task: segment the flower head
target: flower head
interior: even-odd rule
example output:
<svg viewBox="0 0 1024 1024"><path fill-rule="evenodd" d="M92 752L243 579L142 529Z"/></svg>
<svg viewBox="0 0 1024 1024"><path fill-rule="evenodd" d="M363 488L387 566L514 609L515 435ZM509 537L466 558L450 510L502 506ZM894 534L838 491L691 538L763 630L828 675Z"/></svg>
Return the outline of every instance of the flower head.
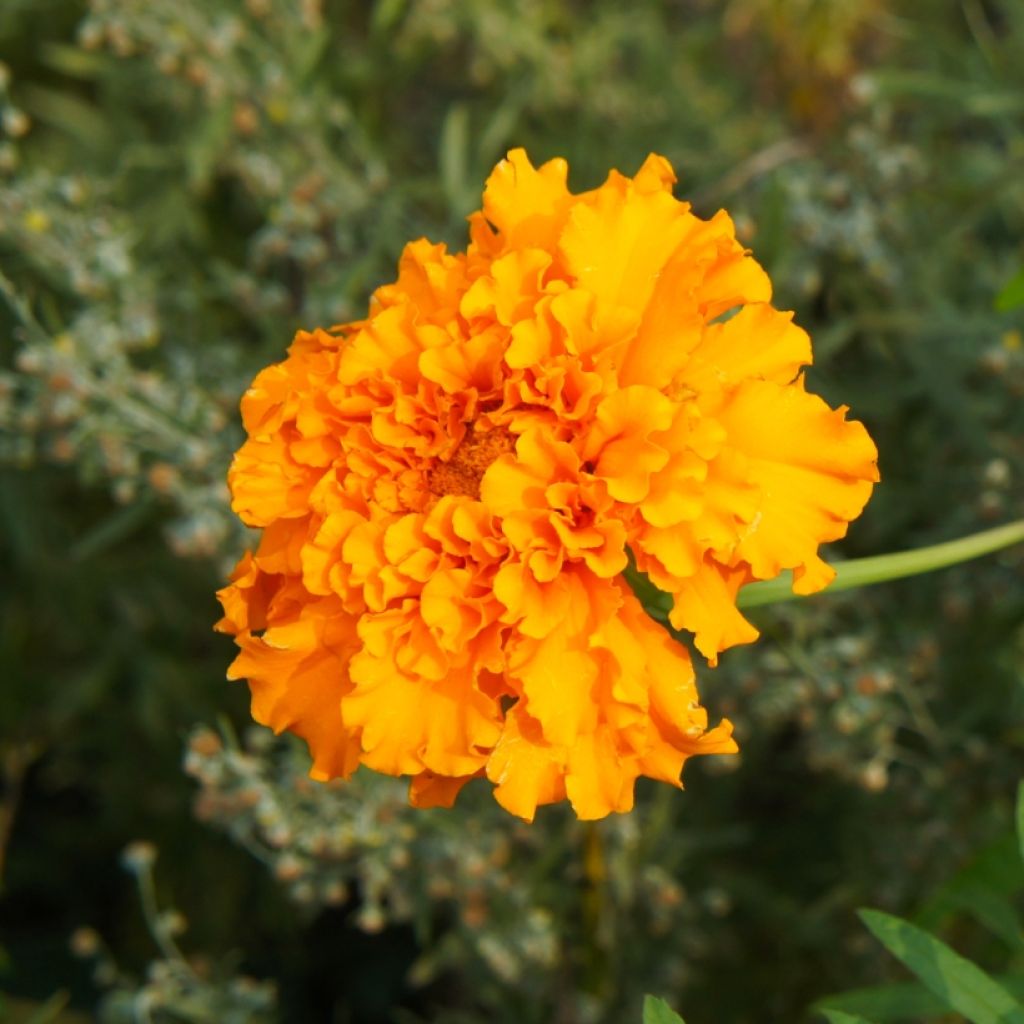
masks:
<svg viewBox="0 0 1024 1024"><path fill-rule="evenodd" d="M600 188L574 196L562 159L536 168L516 149L490 175L465 254L421 240L406 246L396 282L376 291L365 321L297 334L285 361L261 371L241 403L247 438L229 471L234 510L263 536L219 596L226 613L219 624L242 648L228 674L249 680L255 719L308 741L316 779L348 775L361 763L380 772L410 776L412 803L449 805L467 779L486 775L501 805L529 820L539 805L567 798L583 819L629 809L640 774L676 784L690 754L735 751L728 721L708 730L687 649L647 615L621 575L629 559L674 600L670 619L713 664L722 649L757 637L734 603L740 586L790 570L801 594L823 588L833 575L818 555L819 544L842 537L877 480L875 448L863 427L805 391L800 369L812 358L807 334L771 305L768 276L738 242L725 212L703 221L672 196L673 171L653 154L632 180L613 171Z"/></svg>

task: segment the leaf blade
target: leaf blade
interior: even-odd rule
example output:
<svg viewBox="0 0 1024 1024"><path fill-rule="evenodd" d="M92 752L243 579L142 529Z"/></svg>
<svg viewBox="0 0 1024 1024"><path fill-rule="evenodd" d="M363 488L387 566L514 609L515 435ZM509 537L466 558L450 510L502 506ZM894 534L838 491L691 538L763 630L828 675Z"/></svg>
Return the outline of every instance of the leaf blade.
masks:
<svg viewBox="0 0 1024 1024"><path fill-rule="evenodd" d="M685 1024L682 1018L672 1010L664 1000L651 995L645 995L643 1007L643 1024Z"/></svg>
<svg viewBox="0 0 1024 1024"><path fill-rule="evenodd" d="M1009 312L1024 305L1024 267L1009 280L996 297L995 304L996 310L1000 312Z"/></svg>
<svg viewBox="0 0 1024 1024"><path fill-rule="evenodd" d="M1018 788L1016 807L1016 829L1021 859L1024 862L1024 781L1020 781Z"/></svg>
<svg viewBox="0 0 1024 1024"><path fill-rule="evenodd" d="M877 910L860 910L859 915L866 926L885 947L920 979L922 983L946 1003L950 1009L962 1014L973 1024L1024 1024L1024 1008L996 981L974 964L960 956L934 936L899 918Z"/></svg>
<svg viewBox="0 0 1024 1024"><path fill-rule="evenodd" d="M836 1010L823 1010L822 1012L829 1024L874 1024L864 1017Z"/></svg>

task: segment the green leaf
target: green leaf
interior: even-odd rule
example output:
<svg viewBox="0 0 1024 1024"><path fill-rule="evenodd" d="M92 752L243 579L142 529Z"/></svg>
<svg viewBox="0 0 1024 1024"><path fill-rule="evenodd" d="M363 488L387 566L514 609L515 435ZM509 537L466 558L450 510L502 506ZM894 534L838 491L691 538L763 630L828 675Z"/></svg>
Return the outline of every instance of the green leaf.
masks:
<svg viewBox="0 0 1024 1024"><path fill-rule="evenodd" d="M469 133L469 111L464 103L453 103L444 119L440 132L439 165L441 181L450 206L455 213L463 214L472 203L467 183L467 168Z"/></svg>
<svg viewBox="0 0 1024 1024"><path fill-rule="evenodd" d="M995 306L998 312L1007 312L1024 306L1024 267L1002 288L995 301Z"/></svg>
<svg viewBox="0 0 1024 1024"><path fill-rule="evenodd" d="M664 1000L650 995L645 995L643 1007L643 1024L685 1024L682 1018L672 1010Z"/></svg>
<svg viewBox="0 0 1024 1024"><path fill-rule="evenodd" d="M871 83L880 95L892 99L905 98L955 104L970 114L981 117L999 117L1016 114L1024 105L1024 101L1018 91L992 89L979 86L968 80L958 79L930 72L895 70L871 74Z"/></svg>
<svg viewBox="0 0 1024 1024"><path fill-rule="evenodd" d="M1019 947L1024 937L1020 921L1014 909L1014 899L1024 888L1024 869L1018 847L1017 836L1009 829L1006 834L985 848L935 893L914 917L915 923L926 930L936 931L951 914L965 911L1004 939L1012 947Z"/></svg>
<svg viewBox="0 0 1024 1024"><path fill-rule="evenodd" d="M979 886L973 887L965 886L953 897L960 907L993 933L997 935L1011 948L1020 948L1024 939L1024 929L1014 908L1005 897L987 888Z"/></svg>
<svg viewBox="0 0 1024 1024"><path fill-rule="evenodd" d="M966 912L990 931L996 934L1013 950L1024 948L1024 925L1014 906L1016 896L1024 890L1024 871L1015 830L1008 830L1004 835L984 849L951 879L937 890L920 911L914 915L914 923L928 931L937 931L950 916Z"/></svg>
<svg viewBox="0 0 1024 1024"><path fill-rule="evenodd" d="M829 1024L873 1024L867 1018L835 1010L827 1010L822 1012Z"/></svg>
<svg viewBox="0 0 1024 1024"><path fill-rule="evenodd" d="M109 123L100 110L90 102L68 92L36 85L25 85L21 91L27 111L38 121L54 128L82 144L99 150L115 144L115 138L111 131Z"/></svg>
<svg viewBox="0 0 1024 1024"><path fill-rule="evenodd" d="M934 936L897 917L876 910L862 910L859 917L882 944L908 967L933 992L951 1009L963 1015L974 1024L1024 1024L1024 1008L998 983L974 964L960 956Z"/></svg>
<svg viewBox="0 0 1024 1024"><path fill-rule="evenodd" d="M858 988L825 997L814 1004L813 1009L820 1013L838 1012L872 1019L880 1022L899 1021L935 1016L942 1013L946 1008L943 1002L917 981L904 983Z"/></svg>
<svg viewBox="0 0 1024 1024"><path fill-rule="evenodd" d="M376 35L384 34L390 31L402 17L405 11L406 4L405 0L379 0L374 6L371 21L372 32Z"/></svg>
<svg viewBox="0 0 1024 1024"><path fill-rule="evenodd" d="M1024 861L1024 780L1018 786L1016 810L1016 829L1021 860Z"/></svg>
<svg viewBox="0 0 1024 1024"><path fill-rule="evenodd" d="M897 1021L918 1020L935 1017L948 1011L947 1005L918 981L903 983L862 987L827 996L817 1001L812 1007L814 1011L824 1014L835 1011L865 1018L884 1024ZM1013 975L1001 975L996 978L997 982L1019 1001L1024 999L1024 977Z"/></svg>
<svg viewBox="0 0 1024 1024"><path fill-rule="evenodd" d="M42 60L48 66L70 77L85 79L96 79L103 70L107 58L99 53L87 51L79 46L73 46L55 43L45 44L41 49Z"/></svg>

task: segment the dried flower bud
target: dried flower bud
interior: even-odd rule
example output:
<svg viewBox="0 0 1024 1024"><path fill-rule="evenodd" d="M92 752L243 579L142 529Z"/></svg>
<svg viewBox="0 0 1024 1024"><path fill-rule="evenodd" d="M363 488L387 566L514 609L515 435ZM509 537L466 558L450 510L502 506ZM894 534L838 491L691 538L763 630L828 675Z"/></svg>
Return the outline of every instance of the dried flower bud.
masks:
<svg viewBox="0 0 1024 1024"><path fill-rule="evenodd" d="M136 873L146 871L151 868L156 859L157 849L153 843L143 840L136 840L124 848L121 857L122 866L127 870Z"/></svg>
<svg viewBox="0 0 1024 1024"><path fill-rule="evenodd" d="M69 945L73 955L82 959L87 959L97 955L102 946L99 934L93 929L89 927L79 927L71 934Z"/></svg>

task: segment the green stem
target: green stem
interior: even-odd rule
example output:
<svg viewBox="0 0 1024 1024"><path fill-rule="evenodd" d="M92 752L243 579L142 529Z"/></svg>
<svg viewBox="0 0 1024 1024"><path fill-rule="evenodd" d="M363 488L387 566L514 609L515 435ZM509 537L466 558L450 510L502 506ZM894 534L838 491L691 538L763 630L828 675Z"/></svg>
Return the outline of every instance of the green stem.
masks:
<svg viewBox="0 0 1024 1024"><path fill-rule="evenodd" d="M162 918L159 910L152 870L151 866L147 865L136 869L134 873L146 924L154 941L165 959L179 963L191 974L192 970L183 954L174 941L165 922Z"/></svg>
<svg viewBox="0 0 1024 1024"><path fill-rule="evenodd" d="M988 554L1024 541L1024 519L952 541L914 550L833 563L837 576L824 592L833 593L920 574L944 568ZM742 589L738 598L738 606L745 609L801 597L791 591L791 574L787 572L775 580L756 582Z"/></svg>

